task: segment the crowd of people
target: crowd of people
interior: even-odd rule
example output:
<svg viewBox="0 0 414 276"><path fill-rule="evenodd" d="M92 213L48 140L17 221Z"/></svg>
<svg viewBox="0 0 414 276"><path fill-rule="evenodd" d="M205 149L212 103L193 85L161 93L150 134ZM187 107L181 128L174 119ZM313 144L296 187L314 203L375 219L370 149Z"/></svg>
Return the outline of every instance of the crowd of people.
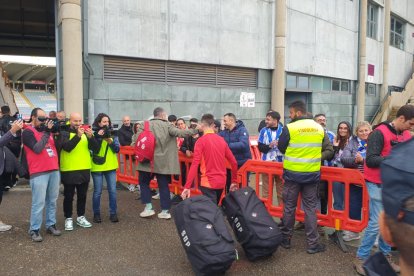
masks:
<svg viewBox="0 0 414 276"><path fill-rule="evenodd" d="M391 245L386 242L391 240L398 228L391 226L386 235L379 233L379 223L383 206L381 196L383 185L380 166L389 156L394 146L411 139L410 129L414 128L414 106L408 105L401 107L393 121L383 122L373 128L367 121L357 122L354 132L351 122L340 121L335 133L327 129L325 114L310 115L303 102L297 101L289 106L291 122L283 126L278 111L270 110L259 125L258 147L264 162L283 162L283 176L271 179L266 175L261 176L262 187L261 196L267 199L270 189L275 188L277 203L283 206L283 216L279 225L284 237L282 245L285 249L290 249L293 230L305 229L309 255L325 251L325 246L320 242L316 215L317 210L326 215L328 207L328 183L320 179L320 166L344 167L359 170L364 176L370 200L369 221L353 266L359 274L365 275L364 264L367 260L376 241L380 250L396 273L401 269L391 258ZM89 228L93 225L85 216L86 199L91 175L94 189L92 198L93 223L102 223L100 207L103 183L105 177L109 198L109 220L114 223L118 222L116 186L117 154L122 146L133 146L144 129L143 120L132 124L129 116L123 116L120 129L114 132L110 117L103 113L98 114L91 126L84 124L81 115L77 113L70 114L67 120L64 111L46 113L40 108L33 109L29 122L25 123L17 116L11 119L9 106L2 106L0 124L0 152L4 157L0 163L0 203L4 189L9 190L17 182L17 174L22 177L29 176L32 193L32 200L29 233L33 241L40 242L43 238L40 233L44 209L46 214L46 233L60 237L61 232L56 225L56 203L59 193L59 185L63 184L63 208L65 220L64 230L69 231L74 230L74 220L79 227ZM161 219L170 219L171 198L168 185L174 176L182 174L184 190L181 195L183 199L188 198L194 181L198 176L201 192L217 204L223 193L237 189L237 171L251 156L248 132L242 121L237 119L234 113L226 113L219 121L210 114L204 114L199 121L193 117L187 124L186 119L168 115L162 107L154 108L149 127L156 140L153 161L138 163L140 195L144 209L139 215L145 219L156 214L151 200L159 197L161 209L157 216ZM362 195L362 186L350 185L349 218L361 221ZM345 185L340 182L334 182L332 187L333 193L333 209L345 210ZM305 214L305 222L294 224L299 193L302 198L301 207ZM178 151L193 159L189 172L178 160ZM344 242L360 239L360 233L343 231ZM153 177L157 180L159 193L155 196L149 185ZM77 200L76 220L73 219L73 203L75 192ZM0 231L8 231L12 227L0 221ZM412 204L403 209L413 216ZM408 220L409 230L414 233L412 220ZM231 169L226 169L226 161L230 164ZM398 244L405 239L399 238ZM394 219L387 217L386 221Z"/></svg>

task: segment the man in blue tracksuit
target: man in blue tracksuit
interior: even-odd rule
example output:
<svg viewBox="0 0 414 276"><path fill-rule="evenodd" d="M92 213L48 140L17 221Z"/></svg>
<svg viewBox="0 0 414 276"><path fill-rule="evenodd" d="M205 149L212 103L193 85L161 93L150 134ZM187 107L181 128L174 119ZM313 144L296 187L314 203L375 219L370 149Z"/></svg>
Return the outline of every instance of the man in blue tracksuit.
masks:
<svg viewBox="0 0 414 276"><path fill-rule="evenodd" d="M251 156L249 138L249 134L242 121L236 119L236 116L232 113L225 113L223 122L225 129L220 132L219 131L219 135L224 138L230 149L235 157L239 168L248 160L252 158ZM231 174L228 169L227 176L226 190L227 193L231 183Z"/></svg>

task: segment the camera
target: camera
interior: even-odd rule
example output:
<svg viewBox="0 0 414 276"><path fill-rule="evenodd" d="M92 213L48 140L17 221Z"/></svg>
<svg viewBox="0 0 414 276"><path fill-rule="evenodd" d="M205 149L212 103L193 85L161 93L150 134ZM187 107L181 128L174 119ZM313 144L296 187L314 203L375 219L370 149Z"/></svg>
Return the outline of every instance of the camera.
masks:
<svg viewBox="0 0 414 276"><path fill-rule="evenodd" d="M117 136L118 132L118 124L113 124L113 126L112 127L108 126L100 127L94 127L91 129L95 132L94 135L101 138L110 138L116 136ZM104 130L104 131L103 135L99 135L98 133L100 130Z"/></svg>
<svg viewBox="0 0 414 276"><path fill-rule="evenodd" d="M67 131L69 129L69 125L68 125L66 120L58 120L57 118L55 119L48 119L53 122L53 126L50 132L54 133L58 133L62 131Z"/></svg>

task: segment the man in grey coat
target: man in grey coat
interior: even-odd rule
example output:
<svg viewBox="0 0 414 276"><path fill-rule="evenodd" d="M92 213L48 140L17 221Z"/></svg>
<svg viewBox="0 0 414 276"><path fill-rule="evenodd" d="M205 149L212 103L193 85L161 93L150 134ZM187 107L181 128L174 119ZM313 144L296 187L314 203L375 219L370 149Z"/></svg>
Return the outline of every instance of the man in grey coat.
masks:
<svg viewBox="0 0 414 276"><path fill-rule="evenodd" d="M176 175L180 174L180 170L176 137L180 137L184 138L187 136L197 134L199 127L195 129L186 129L182 130L177 128L168 122L165 110L159 106L153 110L154 119L150 120L150 129L156 140L153 163L153 169L150 162L139 163L137 169L139 172L139 181L141 192L141 202L146 205L144 211L140 213L140 217L150 217L155 214L151 202L151 193L149 185L151 180L156 176L160 194L161 207L162 211L157 216L162 219L170 219L171 215L169 211L171 204L169 189L168 185L171 180L171 175ZM131 145L134 146L138 137L144 129L144 126L142 125L132 139Z"/></svg>
<svg viewBox="0 0 414 276"><path fill-rule="evenodd" d="M0 138L0 191L0 203L1 205L3 190L3 186L2 184L3 182L1 178L6 170L5 158L3 147L5 147L15 136L16 138L16 132L20 130L23 126L23 122L20 120L19 120L12 122L11 129ZM13 226L5 224L0 220L0 232L2 232L10 230Z"/></svg>

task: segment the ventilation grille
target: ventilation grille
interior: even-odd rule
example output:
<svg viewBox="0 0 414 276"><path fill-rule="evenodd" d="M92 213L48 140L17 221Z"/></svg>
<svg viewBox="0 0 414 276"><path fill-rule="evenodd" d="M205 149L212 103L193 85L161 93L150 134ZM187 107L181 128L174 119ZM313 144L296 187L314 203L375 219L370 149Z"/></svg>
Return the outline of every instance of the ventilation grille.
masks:
<svg viewBox="0 0 414 276"><path fill-rule="evenodd" d="M202 64L179 62L138 59L114 57L105 56L104 61L104 79L107 81L132 82L152 82L174 84L184 84L202 86L237 87L242 87L257 88L257 69Z"/></svg>

